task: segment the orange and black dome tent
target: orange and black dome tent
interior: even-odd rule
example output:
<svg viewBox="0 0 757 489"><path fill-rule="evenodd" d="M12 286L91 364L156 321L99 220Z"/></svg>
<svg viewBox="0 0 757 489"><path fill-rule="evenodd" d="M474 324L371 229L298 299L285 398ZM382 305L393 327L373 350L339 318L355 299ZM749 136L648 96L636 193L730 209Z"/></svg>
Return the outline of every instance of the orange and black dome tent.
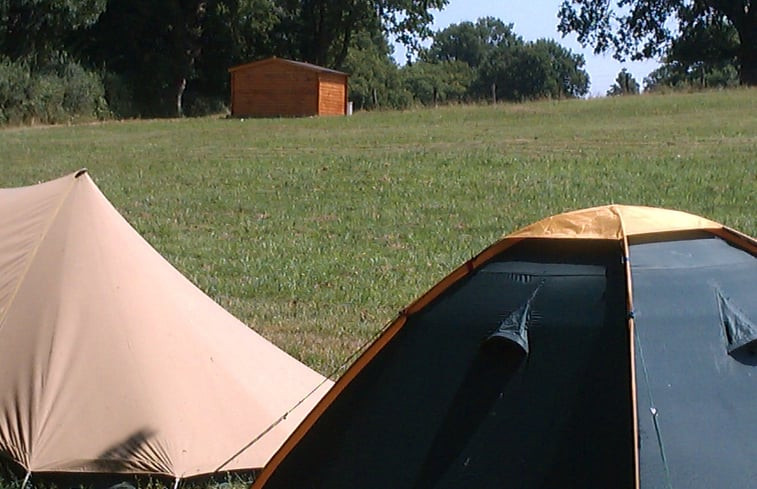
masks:
<svg viewBox="0 0 757 489"><path fill-rule="evenodd" d="M343 375L267 465L252 489L319 488L639 488L676 487L694 489L757 487L757 245L752 238L706 219L681 212L643 207L613 205L562 214L533 224L500 240L457 269L403 311Z"/></svg>

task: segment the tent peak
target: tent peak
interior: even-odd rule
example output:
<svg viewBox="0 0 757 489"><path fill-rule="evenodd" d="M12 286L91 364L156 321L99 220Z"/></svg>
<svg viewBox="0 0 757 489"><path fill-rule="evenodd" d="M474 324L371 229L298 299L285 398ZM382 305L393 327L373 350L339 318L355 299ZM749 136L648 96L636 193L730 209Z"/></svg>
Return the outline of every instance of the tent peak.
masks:
<svg viewBox="0 0 757 489"><path fill-rule="evenodd" d="M87 168L81 168L74 174L74 178L78 178L83 175L87 173L89 173L88 172Z"/></svg>

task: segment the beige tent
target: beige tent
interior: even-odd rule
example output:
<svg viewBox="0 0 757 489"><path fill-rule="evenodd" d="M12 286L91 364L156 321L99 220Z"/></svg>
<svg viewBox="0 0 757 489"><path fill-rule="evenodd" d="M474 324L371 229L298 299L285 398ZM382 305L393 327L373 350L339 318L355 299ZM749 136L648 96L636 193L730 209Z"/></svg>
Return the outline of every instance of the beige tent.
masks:
<svg viewBox="0 0 757 489"><path fill-rule="evenodd" d="M212 473L219 468L228 471L262 467L332 383L269 343L220 307L187 280L140 237L107 200L84 171L35 186L0 190L0 445L0 456L31 472L154 474L182 478Z"/></svg>

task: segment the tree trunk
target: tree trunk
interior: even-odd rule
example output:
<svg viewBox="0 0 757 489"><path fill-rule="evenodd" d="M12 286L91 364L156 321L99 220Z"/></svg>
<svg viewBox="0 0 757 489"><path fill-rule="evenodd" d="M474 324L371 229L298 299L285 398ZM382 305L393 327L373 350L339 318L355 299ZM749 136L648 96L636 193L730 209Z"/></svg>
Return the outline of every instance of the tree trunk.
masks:
<svg viewBox="0 0 757 489"><path fill-rule="evenodd" d="M326 29L326 10L327 8L324 2L319 2L317 8L318 12L317 19L315 42L316 47L315 50L316 53L314 63L320 66L325 66L327 63L327 54L330 41L330 36L327 36Z"/></svg>
<svg viewBox="0 0 757 489"><path fill-rule="evenodd" d="M740 67L739 71L740 77L740 84L748 86L757 86L757 29L754 26L745 28L743 32L739 32L740 38L739 57Z"/></svg>
<svg viewBox="0 0 757 489"><path fill-rule="evenodd" d="M710 0L707 4L725 15L737 30L740 44L738 49L740 84L750 86L757 86L757 10L751 7L747 8L739 5L742 2L731 1L714 1Z"/></svg>
<svg viewBox="0 0 757 489"><path fill-rule="evenodd" d="M187 82L186 78L182 78L178 84L178 88L176 101L177 117L183 117L184 114L183 109L183 95L185 91Z"/></svg>
<svg viewBox="0 0 757 489"><path fill-rule="evenodd" d="M349 7L349 11L343 22L339 27L342 36L342 41L340 50L334 62L334 68L338 69L342 69L345 60L347 56L356 22L356 15L357 7L354 1L348 3Z"/></svg>

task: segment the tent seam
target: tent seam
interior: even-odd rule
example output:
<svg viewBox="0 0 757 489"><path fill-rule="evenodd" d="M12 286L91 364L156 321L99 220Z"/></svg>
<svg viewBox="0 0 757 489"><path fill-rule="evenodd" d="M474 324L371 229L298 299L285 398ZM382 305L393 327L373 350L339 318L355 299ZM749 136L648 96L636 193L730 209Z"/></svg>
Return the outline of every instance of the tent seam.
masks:
<svg viewBox="0 0 757 489"><path fill-rule="evenodd" d="M633 435L634 489L640 489L640 466L639 443L638 418L638 401L636 392L635 358L635 347L634 342L635 330L634 309L632 289L632 280L630 260L630 248L628 239L622 214L617 206L613 205L610 208L611 212L617 216L620 229L620 240L623 252L622 258L626 283L626 298L628 335L629 343L630 383L632 411L631 416Z"/></svg>
<svg viewBox="0 0 757 489"><path fill-rule="evenodd" d="M53 223L57 217L65 202L68 198L77 180L73 179L72 183L59 202L45 226L34 248L29 255L25 268L19 279L9 300L6 308L0 320L0 330L5 325L5 321L11 309L19 291L27 276L42 244L45 240Z"/></svg>

